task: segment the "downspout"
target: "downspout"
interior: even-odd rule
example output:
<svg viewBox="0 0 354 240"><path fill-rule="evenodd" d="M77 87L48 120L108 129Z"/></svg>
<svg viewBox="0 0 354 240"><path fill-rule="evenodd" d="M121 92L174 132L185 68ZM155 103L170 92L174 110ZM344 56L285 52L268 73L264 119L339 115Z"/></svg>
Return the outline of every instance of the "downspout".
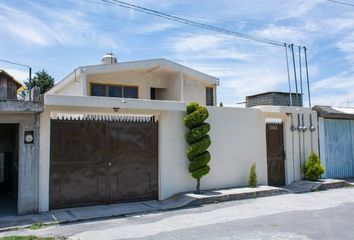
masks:
<svg viewBox="0 0 354 240"><path fill-rule="evenodd" d="M300 124L300 115L298 112L297 116L298 124L297 130L298 130L299 137L298 135L299 152L300 168L300 176L302 179L302 154L301 139L302 126Z"/></svg>
<svg viewBox="0 0 354 240"><path fill-rule="evenodd" d="M87 96L88 95L87 90L87 81L86 74L86 70L84 67L82 70L83 87L83 93L82 91L83 96Z"/></svg>
<svg viewBox="0 0 354 240"><path fill-rule="evenodd" d="M181 101L184 101L184 78L183 73L181 70L179 73L180 83L180 87L181 85L180 92L181 90L180 95Z"/></svg>
<svg viewBox="0 0 354 240"><path fill-rule="evenodd" d="M292 166L293 170L293 180L294 182L296 178L295 173L296 175L295 170L295 161L294 144L294 132L296 129L296 127L294 125L293 115L294 114L290 113L289 114L291 118L291 129L292 145L291 143L292 151L292 162L293 168Z"/></svg>
<svg viewBox="0 0 354 240"><path fill-rule="evenodd" d="M214 91L214 97L215 95L214 102L214 106L217 106L217 84L214 84L214 89L213 87Z"/></svg>

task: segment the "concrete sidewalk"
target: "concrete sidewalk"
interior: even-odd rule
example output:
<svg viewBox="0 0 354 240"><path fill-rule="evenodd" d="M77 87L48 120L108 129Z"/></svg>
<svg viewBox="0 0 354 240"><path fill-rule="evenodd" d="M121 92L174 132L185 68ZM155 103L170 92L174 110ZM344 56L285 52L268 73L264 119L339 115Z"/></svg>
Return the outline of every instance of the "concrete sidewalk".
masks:
<svg viewBox="0 0 354 240"><path fill-rule="evenodd" d="M256 188L240 187L236 188L205 190L202 194L186 193L177 194L163 201L149 201L95 206L74 208L55 210L35 215L17 216L0 216L0 232L20 228L24 228L36 223L47 225L97 219L101 218L120 217L124 217L130 215L147 213L171 210L180 208L227 201L255 198L284 194L306 192L317 190L323 190L331 188L343 187L349 184L342 180L330 180L321 180L321 183L305 181L299 181L292 184L286 188L282 188L267 186L259 186Z"/></svg>
<svg viewBox="0 0 354 240"><path fill-rule="evenodd" d="M295 193L303 193L317 191L321 191L336 188L340 188L350 186L350 185L351 184L344 180L338 179L321 179L317 181L310 181L304 180L296 181L289 185L284 188L288 189L290 192Z"/></svg>
<svg viewBox="0 0 354 240"><path fill-rule="evenodd" d="M148 201L129 203L124 203L74 208L55 210L35 215L15 216L4 216L0 217L0 231L5 231L17 228L23 228L28 227L32 224L39 223L46 225L96 219L102 218L119 217L123 217L129 215L176 209L186 207L218 202L270 196L288 193L286 189L267 186L259 186L256 188L250 188L246 187L240 188L218 189L203 191L203 194L185 193L177 194L163 201Z"/></svg>

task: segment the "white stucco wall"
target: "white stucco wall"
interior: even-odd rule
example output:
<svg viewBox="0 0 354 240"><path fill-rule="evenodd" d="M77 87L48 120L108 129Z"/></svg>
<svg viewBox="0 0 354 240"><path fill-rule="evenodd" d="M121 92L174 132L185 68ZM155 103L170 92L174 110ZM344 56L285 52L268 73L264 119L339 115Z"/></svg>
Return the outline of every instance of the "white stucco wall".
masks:
<svg viewBox="0 0 354 240"><path fill-rule="evenodd" d="M210 134L212 141L210 151L212 158L210 164L211 172L201 180L201 188L206 189L239 186L247 185L248 175L251 164L255 162L257 166L258 183L267 185L267 164L265 123L267 118L278 118L284 122L284 140L286 155L286 183L288 184L301 177L298 138L298 131L290 131L291 121L291 116L302 112L305 117L305 125L309 126L309 114L313 114L313 124L317 126L316 113L309 109L283 108L246 108L208 107L210 115L207 121L211 124ZM184 137L186 130L183 124L183 118L185 114L185 104L180 102L155 101L147 100L128 99L124 103L120 99L97 97L81 97L45 95L45 111L41 114L40 183L40 211L47 211L49 204L49 171L50 133L49 129L51 113L61 112L68 113L98 113L115 114L113 107L118 108L120 113L154 114L159 120L159 200L164 199L176 193L195 190L195 181L188 172L188 161L185 154L186 144ZM307 157L311 151L318 152L317 128L312 134L308 131L301 135L301 144L305 145L303 154Z"/></svg>
<svg viewBox="0 0 354 240"><path fill-rule="evenodd" d="M201 189L207 189L224 187L243 186L247 185L249 170L252 163L256 163L259 184L267 184L267 174L264 118L259 110L238 108L228 108L208 107L210 115L208 121L211 125L210 136L212 140L212 144L209 150L211 154L212 158L209 164L211 168L210 173L201 179ZM164 199L178 192L191 191L195 189L195 181L188 172L188 160L185 153L186 145L184 135L186 130L182 123L184 114L186 114L182 111L166 111L161 114L159 125L160 131L159 141L160 173L160 199Z"/></svg>

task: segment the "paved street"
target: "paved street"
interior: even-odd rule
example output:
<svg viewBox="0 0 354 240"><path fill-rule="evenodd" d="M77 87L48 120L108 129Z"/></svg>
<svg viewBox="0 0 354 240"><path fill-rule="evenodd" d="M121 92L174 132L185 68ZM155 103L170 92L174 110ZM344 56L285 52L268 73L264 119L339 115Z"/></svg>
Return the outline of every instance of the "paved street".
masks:
<svg viewBox="0 0 354 240"><path fill-rule="evenodd" d="M293 194L207 205L202 207L191 208L129 217L47 227L39 230L21 230L12 232L0 233L0 236L13 235L64 236L74 239L162 239L201 239L205 240L212 239L252 239L256 240L263 239L297 239L301 240L314 239L354 239L353 221L354 217L354 188L344 188L320 192L301 194Z"/></svg>

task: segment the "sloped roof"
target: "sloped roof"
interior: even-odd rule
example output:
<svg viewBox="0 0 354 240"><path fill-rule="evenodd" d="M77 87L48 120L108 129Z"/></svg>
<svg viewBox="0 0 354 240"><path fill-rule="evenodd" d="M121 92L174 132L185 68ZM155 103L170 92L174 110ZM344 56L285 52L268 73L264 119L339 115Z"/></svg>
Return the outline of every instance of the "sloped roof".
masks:
<svg viewBox="0 0 354 240"><path fill-rule="evenodd" d="M2 69L0 69L0 74L4 74L5 75L10 79L12 80L17 84L18 88L22 87L23 85L11 75L4 70Z"/></svg>
<svg viewBox="0 0 354 240"><path fill-rule="evenodd" d="M317 105L313 107L313 110L317 111L318 115L318 116L326 118L335 119L354 119L354 108L346 107L348 108L342 107L337 107L329 106Z"/></svg>
<svg viewBox="0 0 354 240"><path fill-rule="evenodd" d="M187 75L195 79L200 79L207 82L211 84L219 85L219 80L218 78L204 73L182 65L172 61L162 58L156 59L125 62L121 62L110 64L101 64L95 65L81 66L76 69L47 92L47 93L51 94L58 90L62 87L70 82L74 81L79 73L80 74L84 70L86 74L100 74L120 72L127 71L140 71L138 70L154 71L160 69L170 70L175 71L180 71Z"/></svg>

